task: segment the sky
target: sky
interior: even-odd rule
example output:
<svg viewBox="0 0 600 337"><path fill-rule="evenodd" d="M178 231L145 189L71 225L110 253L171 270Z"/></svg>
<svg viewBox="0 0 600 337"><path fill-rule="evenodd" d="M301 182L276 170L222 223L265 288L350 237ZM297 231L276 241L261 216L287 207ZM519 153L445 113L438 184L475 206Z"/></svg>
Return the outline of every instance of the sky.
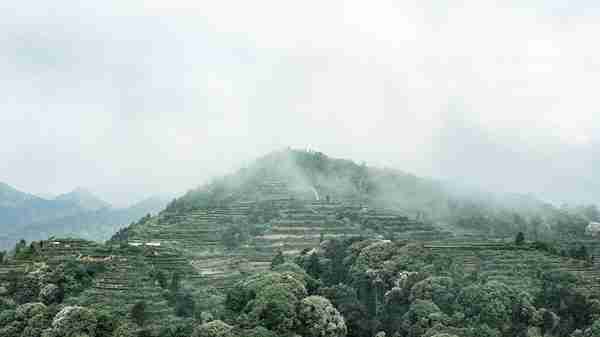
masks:
<svg viewBox="0 0 600 337"><path fill-rule="evenodd" d="M84 186L116 205L126 205L152 195L174 195L250 163L253 158L283 147L307 148L377 166L395 168L427 177L470 184L501 192L530 193L553 202L595 202L600 201L599 154L600 101L597 97L600 79L600 8L597 1L520 0L406 1L376 0L283 1L279 0L233 1L152 0L88 1L60 0L51 1L20 0L0 4L0 180L27 192L50 196Z"/></svg>

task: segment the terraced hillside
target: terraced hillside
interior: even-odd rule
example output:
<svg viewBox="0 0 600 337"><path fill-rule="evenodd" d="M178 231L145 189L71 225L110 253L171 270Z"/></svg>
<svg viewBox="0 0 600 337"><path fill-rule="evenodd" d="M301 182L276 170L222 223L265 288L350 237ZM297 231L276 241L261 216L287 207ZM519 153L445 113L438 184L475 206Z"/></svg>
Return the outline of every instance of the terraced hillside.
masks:
<svg viewBox="0 0 600 337"><path fill-rule="evenodd" d="M150 324L156 323L162 326L177 319L172 305L169 304L165 295L165 290L158 285L156 280L152 275L154 264L167 263L160 268L167 270L172 263L169 256L160 256L150 249L146 249L130 246L107 245L79 239L66 238L35 242L31 243L32 253L27 259L12 259L4 263L0 263L0 286L10 280L10 273L23 273L45 264L54 267L65 263L76 262L80 265L94 266L95 274L90 286L78 295L67 299L64 304L86 306L117 314L123 317L128 317L131 307L139 301L144 301L147 306L147 312Z"/></svg>
<svg viewBox="0 0 600 337"><path fill-rule="evenodd" d="M100 244L80 239L64 238L66 239L57 239L35 242L30 245L31 249L31 254L26 254L26 257L13 258L0 263L0 283L5 282L11 273L22 274L32 267L34 263L46 263L50 265L57 265L63 262L81 257L85 255L89 256L93 252L103 246Z"/></svg>
<svg viewBox="0 0 600 337"><path fill-rule="evenodd" d="M284 199L256 202L242 202L223 207L207 208L184 213L174 213L166 212L137 228L130 234L129 245L152 247L156 252L154 259L158 265L173 269L177 264L181 268L187 268L187 263L193 267L192 278L219 287L226 285L247 273L260 271L268 268L273 255L279 250L288 255L297 254L302 250L316 246L320 241L328 238L350 236L392 236L396 238L417 239L440 239L450 235L439 230L432 225L411 220L392 211L369 209L365 207L333 202L305 201L288 198ZM228 247L225 237L231 230L235 231L233 245ZM269 219L262 219L256 214L270 214ZM160 259L171 257L168 263L163 263Z"/></svg>
<svg viewBox="0 0 600 337"><path fill-rule="evenodd" d="M155 280L151 276L151 265L140 252L133 251L129 253L122 251L120 253L108 255L103 257L97 256L93 258L104 265L104 270L94 278L92 286L75 298L69 299L68 303L76 305L86 306L111 312L127 317L133 305L143 300L147 306L147 312L150 322L159 322L163 326L167 321L175 319L174 312L164 295L164 290L157 285Z"/></svg>
<svg viewBox="0 0 600 337"><path fill-rule="evenodd" d="M600 267L597 263L591 264L589 262L555 255L539 250L527 248L520 248L503 242L489 241L471 242L473 241L448 240L450 241L426 243L425 247L442 256L451 257L454 263L462 270L469 272L476 272L480 278L497 281L525 290L539 290L541 286L539 276L542 272L557 271L569 272L577 276L579 288L583 289L592 294L600 295Z"/></svg>
<svg viewBox="0 0 600 337"><path fill-rule="evenodd" d="M143 248L149 252L146 257L147 263L155 268L169 272L182 271L189 285L222 289L246 275L268 269L273 256L280 251L289 256L314 247L327 238L359 236L369 238L421 241L442 255L452 256L457 263L467 265L469 270L478 271L482 277L513 282L521 277L523 286L538 287L530 276L541 268L562 269L577 272L582 276L582 286L592 287L597 277L594 267L534 250L511 250L502 242L489 241L484 237L453 234L442 222L427 221L435 214L424 215L423 208L443 210L447 200L435 184L399 172L374 169L348 161L329 158L320 153L290 150L269 154L246 168L190 192L173 202L157 216L147 218L129 227L125 239L127 244Z"/></svg>
<svg viewBox="0 0 600 337"><path fill-rule="evenodd" d="M318 171L306 169L296 165L292 168L289 156L297 152L285 152L258 162L255 166L188 194L170 205L159 215L129 227L128 244L136 246L152 247L156 255L154 259L159 267L184 270L194 283L221 288L230 284L246 274L267 269L273 256L279 251L289 255L297 254L304 249L315 247L322 240L335 237L356 236L418 240L440 240L453 235L429 223L411 218L406 211L379 203L375 197L371 198L373 186L369 187L368 176L360 176L365 168L358 166L351 166L360 171L329 179L338 180L338 184L326 183ZM299 160L308 160L302 152ZM315 159L321 158L319 154L314 154Z"/></svg>

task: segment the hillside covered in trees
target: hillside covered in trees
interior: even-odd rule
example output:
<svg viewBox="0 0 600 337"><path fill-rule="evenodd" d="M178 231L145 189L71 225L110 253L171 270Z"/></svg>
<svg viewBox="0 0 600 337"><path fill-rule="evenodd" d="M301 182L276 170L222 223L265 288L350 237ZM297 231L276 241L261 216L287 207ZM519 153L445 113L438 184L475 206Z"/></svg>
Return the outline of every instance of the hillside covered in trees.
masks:
<svg viewBox="0 0 600 337"><path fill-rule="evenodd" d="M527 336L594 337L600 333L600 297L596 268L591 268L588 261L562 257L526 240L502 244L432 244L356 237L347 239L330 239L295 256L274 255L267 270L246 275L230 286L217 291L209 287L197 289L184 280L190 276L151 262L154 251L133 247L97 244L74 240L35 242L28 246L19 246L16 255L0 263L0 337L24 336L165 337L243 337L247 336L366 337L398 336L403 337L498 337ZM465 263L464 252L474 252L478 262Z"/></svg>
<svg viewBox="0 0 600 337"><path fill-rule="evenodd" d="M393 170L374 168L347 160L329 158L322 153L287 149L266 155L244 169L188 192L157 214L143 216L129 226L119 229L105 244L74 238L51 237L45 240L19 241L13 249L0 255L0 336L175 337L295 337L545 337L593 337L600 332L600 269L597 257L598 241L585 230L590 221L599 220L595 206L557 207L526 196L508 196L467 190Z"/></svg>

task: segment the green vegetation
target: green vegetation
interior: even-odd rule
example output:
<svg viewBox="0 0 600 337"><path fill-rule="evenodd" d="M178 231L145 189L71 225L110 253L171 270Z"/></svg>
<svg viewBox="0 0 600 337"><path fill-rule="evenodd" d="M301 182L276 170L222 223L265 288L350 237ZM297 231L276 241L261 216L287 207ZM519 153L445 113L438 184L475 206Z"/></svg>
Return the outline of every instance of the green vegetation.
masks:
<svg viewBox="0 0 600 337"><path fill-rule="evenodd" d="M184 195L155 216L147 215L118 231L104 244L70 238L52 238L42 241L19 241L11 252L0 254L0 336L153 337L227 336L312 337L492 337L570 337L598 335L600 324L600 271L595 261L599 242L585 235L587 221L598 220L598 211L593 207L554 208L524 196L511 200L467 196L449 191L440 184L395 171L374 169L345 160L332 159L320 153L288 150L270 154L249 167Z"/></svg>

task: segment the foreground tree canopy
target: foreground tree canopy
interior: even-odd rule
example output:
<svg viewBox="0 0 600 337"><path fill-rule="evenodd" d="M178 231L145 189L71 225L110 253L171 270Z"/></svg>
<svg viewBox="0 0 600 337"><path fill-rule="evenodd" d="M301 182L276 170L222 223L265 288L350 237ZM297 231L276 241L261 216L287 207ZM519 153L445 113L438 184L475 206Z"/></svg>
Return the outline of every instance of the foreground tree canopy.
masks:
<svg viewBox="0 0 600 337"><path fill-rule="evenodd" d="M600 337L600 298L597 293L582 288L581 278L566 271L537 269L536 260L528 261L527 268L508 268L508 274L499 275L497 270L482 272L482 267L476 264L470 266L454 263L453 257L438 253L422 244L388 240L349 238L337 240L323 240L319 246L304 251L292 258L278 253L266 271L248 275L221 291L189 288L183 274L154 269L145 270L145 276L159 294L159 298L138 298L129 305L108 312L97 304L90 291L104 273L101 264L83 259L73 259L54 264L35 262L23 271L12 271L3 277L0 289L0 337L303 337L545 337ZM512 242L493 251L495 258L526 259L530 252L536 256L556 256L546 246L523 242ZM162 310L169 310L169 321L157 322L153 317ZM132 258L149 252L125 246Z"/></svg>

